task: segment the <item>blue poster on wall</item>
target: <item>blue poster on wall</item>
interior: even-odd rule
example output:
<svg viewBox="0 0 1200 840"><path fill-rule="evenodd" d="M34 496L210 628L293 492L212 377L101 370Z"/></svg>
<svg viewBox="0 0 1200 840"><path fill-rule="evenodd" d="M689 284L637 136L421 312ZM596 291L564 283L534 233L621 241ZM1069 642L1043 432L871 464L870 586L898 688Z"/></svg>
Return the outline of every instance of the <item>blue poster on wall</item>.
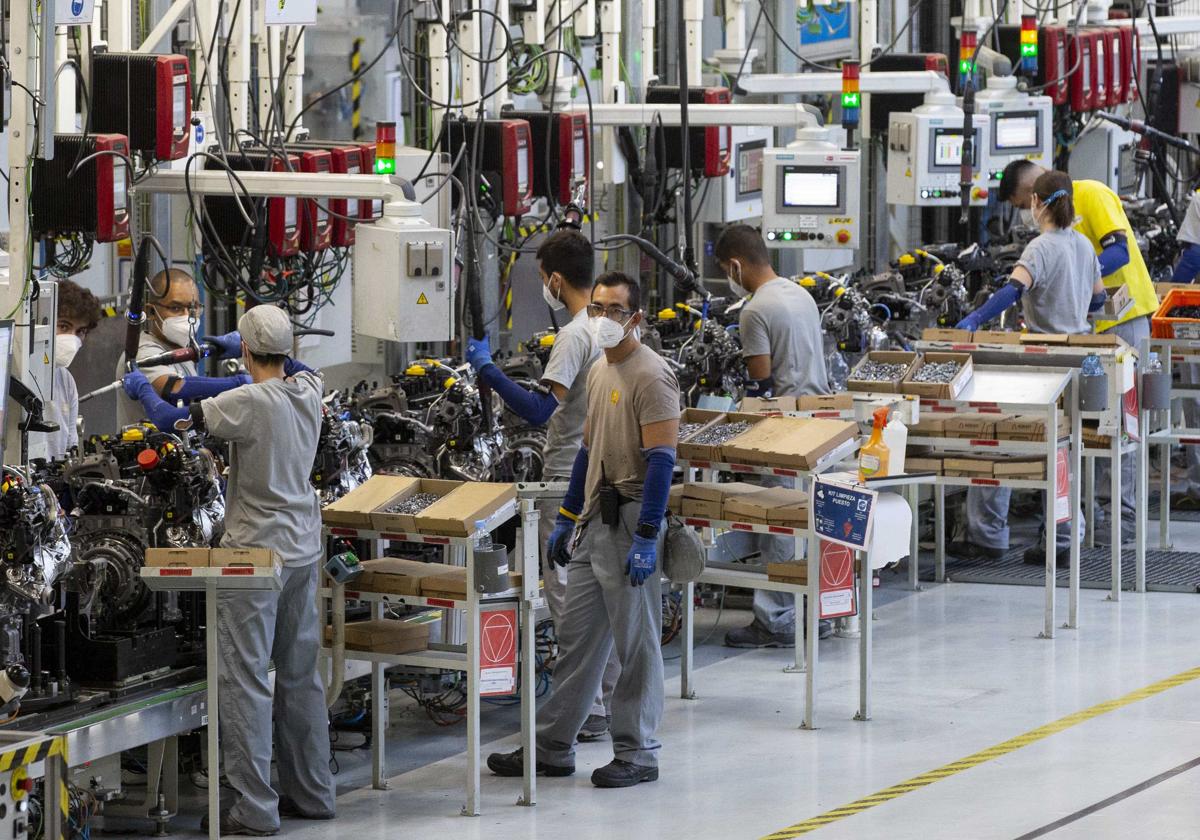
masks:
<svg viewBox="0 0 1200 840"><path fill-rule="evenodd" d="M852 3L842 0L842 2L833 2L826 6L811 5L798 7L797 18L801 46L809 46L852 39L853 33L852 22L853 8Z"/></svg>

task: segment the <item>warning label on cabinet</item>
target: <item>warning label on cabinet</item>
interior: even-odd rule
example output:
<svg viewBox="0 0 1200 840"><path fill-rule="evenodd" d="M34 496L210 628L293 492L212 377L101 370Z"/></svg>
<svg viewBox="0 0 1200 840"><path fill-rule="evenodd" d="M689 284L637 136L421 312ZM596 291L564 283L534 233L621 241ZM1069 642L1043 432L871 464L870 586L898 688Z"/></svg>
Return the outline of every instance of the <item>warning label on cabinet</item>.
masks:
<svg viewBox="0 0 1200 840"><path fill-rule="evenodd" d="M480 613L480 668L479 683L481 696L512 695L516 690L517 639L517 624L516 611L511 609Z"/></svg>

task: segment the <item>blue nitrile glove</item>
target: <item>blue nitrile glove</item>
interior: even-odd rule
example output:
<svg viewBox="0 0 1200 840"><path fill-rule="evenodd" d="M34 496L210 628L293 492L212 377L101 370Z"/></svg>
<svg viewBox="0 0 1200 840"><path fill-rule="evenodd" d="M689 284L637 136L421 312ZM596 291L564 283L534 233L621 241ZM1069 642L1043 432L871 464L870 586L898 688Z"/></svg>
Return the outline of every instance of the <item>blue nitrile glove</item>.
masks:
<svg viewBox="0 0 1200 840"><path fill-rule="evenodd" d="M506 406L528 423L539 426L547 422L560 404L552 392L528 390L510 379L494 364L488 364L479 369L479 379L500 395Z"/></svg>
<svg viewBox="0 0 1200 840"><path fill-rule="evenodd" d="M284 370L285 376L291 377L300 372L315 372L314 370L303 363L290 357L285 357L284 366Z"/></svg>
<svg viewBox="0 0 1200 840"><path fill-rule="evenodd" d="M221 353L220 359L233 359L240 358L242 354L241 349L241 337L239 332L235 330L220 336L206 336L202 337L202 342L213 344L219 347Z"/></svg>
<svg viewBox="0 0 1200 840"><path fill-rule="evenodd" d="M1089 313L1097 312L1103 308L1108 299L1107 294L1102 291L1093 294L1089 304Z"/></svg>
<svg viewBox="0 0 1200 840"><path fill-rule="evenodd" d="M1007 284L993 293L985 303L976 310L964 318L956 325L956 329L976 330L983 324L988 322L997 317L1020 300L1025 289L1024 285L1014 280L1010 280Z"/></svg>
<svg viewBox="0 0 1200 840"><path fill-rule="evenodd" d="M171 400L181 400L187 403L201 399L213 397L242 385L249 384L253 381L248 374L240 373L233 376L223 377L213 377L191 376L182 378L178 389L170 394Z"/></svg>
<svg viewBox="0 0 1200 840"><path fill-rule="evenodd" d="M560 512L557 517L555 526L548 539L546 549L549 560L556 565L563 567L567 566L570 560L569 543L577 523Z"/></svg>
<svg viewBox="0 0 1200 840"><path fill-rule="evenodd" d="M157 396L154 391L153 387L141 370L135 369L125 375L122 379L122 385L125 392L130 399L137 400L141 400L145 394L149 394Z"/></svg>
<svg viewBox="0 0 1200 840"><path fill-rule="evenodd" d="M490 342L486 335L480 339L469 339L466 354L466 360L476 372L487 365L493 363L490 347Z"/></svg>
<svg viewBox="0 0 1200 840"><path fill-rule="evenodd" d="M1200 273L1200 244L1191 243L1184 251L1174 270L1171 280L1176 283L1192 283Z"/></svg>
<svg viewBox="0 0 1200 840"><path fill-rule="evenodd" d="M629 577L632 586L640 586L657 570L657 538L647 538L635 535L627 557L626 572Z"/></svg>

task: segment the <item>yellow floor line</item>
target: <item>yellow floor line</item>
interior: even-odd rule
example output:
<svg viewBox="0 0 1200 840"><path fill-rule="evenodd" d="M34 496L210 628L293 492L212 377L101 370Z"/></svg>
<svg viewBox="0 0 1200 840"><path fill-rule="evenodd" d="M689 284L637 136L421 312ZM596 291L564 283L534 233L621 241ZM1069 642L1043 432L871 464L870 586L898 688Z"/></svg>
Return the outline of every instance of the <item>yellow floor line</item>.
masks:
<svg viewBox="0 0 1200 840"><path fill-rule="evenodd" d="M969 769L1037 742L1092 719L1200 678L1200 667L1164 679L1112 700L1106 701L1067 716L946 765L924 773L907 780L766 836L763 840L790 840L897 798Z"/></svg>

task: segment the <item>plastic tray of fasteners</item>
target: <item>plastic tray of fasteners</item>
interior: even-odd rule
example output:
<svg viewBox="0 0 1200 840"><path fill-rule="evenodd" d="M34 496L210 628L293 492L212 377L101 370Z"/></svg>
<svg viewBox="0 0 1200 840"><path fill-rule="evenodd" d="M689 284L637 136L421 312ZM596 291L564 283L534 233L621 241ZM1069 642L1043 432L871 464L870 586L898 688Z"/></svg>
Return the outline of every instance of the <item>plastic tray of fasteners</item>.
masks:
<svg viewBox="0 0 1200 840"><path fill-rule="evenodd" d="M902 382L918 361L919 353L903 351L870 351L862 358L851 373L847 381L847 389L852 391L871 392L898 393Z"/></svg>
<svg viewBox="0 0 1200 840"><path fill-rule="evenodd" d="M956 399L973 377L973 366L971 354L965 353L953 353L931 352L925 354L915 368L908 373L901 387L903 393L912 394L931 399L940 399L951 400Z"/></svg>

